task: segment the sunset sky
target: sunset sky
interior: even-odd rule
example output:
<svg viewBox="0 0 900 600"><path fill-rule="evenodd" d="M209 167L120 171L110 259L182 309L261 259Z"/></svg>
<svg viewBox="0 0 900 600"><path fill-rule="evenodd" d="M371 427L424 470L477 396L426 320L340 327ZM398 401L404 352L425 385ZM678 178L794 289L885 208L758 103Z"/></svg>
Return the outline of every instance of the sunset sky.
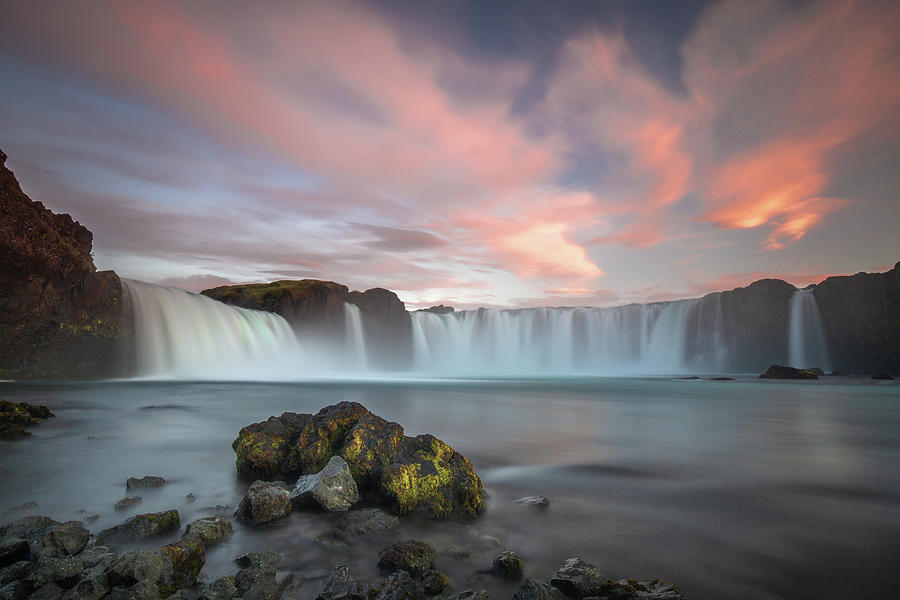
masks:
<svg viewBox="0 0 900 600"><path fill-rule="evenodd" d="M358 290L378 286L395 290L412 308L442 302L459 306L606 305L694 296L775 275L801 286L834 274L887 270L900 258L900 5L896 1L678 2L385 2L0 2L0 144L27 194L58 212L67 212L94 232L95 263L127 277L199 289L228 283L307 278L332 279Z"/></svg>

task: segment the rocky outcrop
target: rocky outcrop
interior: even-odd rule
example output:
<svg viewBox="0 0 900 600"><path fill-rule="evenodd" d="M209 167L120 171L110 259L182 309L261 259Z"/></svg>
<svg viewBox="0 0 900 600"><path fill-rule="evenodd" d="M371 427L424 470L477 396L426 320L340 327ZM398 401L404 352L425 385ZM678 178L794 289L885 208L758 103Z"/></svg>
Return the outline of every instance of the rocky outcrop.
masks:
<svg viewBox="0 0 900 600"><path fill-rule="evenodd" d="M855 275L830 277L814 287L813 291L820 314L833 364L840 370L863 374L879 372L900 373L900 262L891 270L884 273L859 273Z"/></svg>
<svg viewBox="0 0 900 600"><path fill-rule="evenodd" d="M257 310L274 312L284 317L298 333L305 336L318 335L324 340L344 340L348 324L344 308L345 303L359 307L367 347L376 350L370 353L373 367L397 369L409 366L411 358L411 321L404 304L394 292L381 288L374 288L362 292L349 290L346 286L330 281L305 279L296 281L286 280L263 284L250 284L226 286L205 290L201 294L230 305Z"/></svg>
<svg viewBox="0 0 900 600"><path fill-rule="evenodd" d="M430 435L421 435L414 438L405 436L402 427L374 415L358 403L343 402L322 409L317 415L288 413L243 428L233 443L237 469L242 475L276 477L319 473L333 456L339 456L347 463L360 493L378 500L398 514L417 512L433 518L444 518L454 515L476 516L484 509L484 495L481 482L467 459L442 441Z"/></svg>
<svg viewBox="0 0 900 600"><path fill-rule="evenodd" d="M25 427L41 423L44 419L56 416L45 406L31 405L25 402L17 403L6 401L0 401L0 439L13 439L32 435Z"/></svg>
<svg viewBox="0 0 900 600"><path fill-rule="evenodd" d="M21 189L13 173L5 165L7 155L0 150L0 340L0 378L95 378L122 374L120 343L128 328L119 278L111 271L97 272L91 256L92 233L66 214L55 214L38 202L32 201Z"/></svg>
<svg viewBox="0 0 900 600"><path fill-rule="evenodd" d="M759 376L760 379L801 379L805 380L818 379L818 373L813 369L797 369L792 367L779 365L771 365L767 371Z"/></svg>

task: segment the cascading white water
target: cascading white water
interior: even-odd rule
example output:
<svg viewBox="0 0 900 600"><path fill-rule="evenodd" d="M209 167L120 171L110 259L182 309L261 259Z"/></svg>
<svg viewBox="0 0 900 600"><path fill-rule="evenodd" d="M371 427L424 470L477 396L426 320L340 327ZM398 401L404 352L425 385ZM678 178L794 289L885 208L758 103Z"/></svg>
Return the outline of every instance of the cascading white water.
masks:
<svg viewBox="0 0 900 600"><path fill-rule="evenodd" d="M831 363L821 319L813 289L803 289L795 292L791 299L789 307L789 359L792 367L803 369L810 367L818 367L827 372L832 370Z"/></svg>
<svg viewBox="0 0 900 600"><path fill-rule="evenodd" d="M289 377L295 374L303 363L300 346L289 324L279 315L229 306L203 296L178 289L129 280L122 280L134 319L138 376L154 377L234 379L254 379L262 377Z"/></svg>
<svg viewBox="0 0 900 600"><path fill-rule="evenodd" d="M486 309L439 314L418 312L412 314L415 370L425 373L500 375L571 374L680 373L687 369L686 342L689 316L700 300L686 300L674 302L600 309L594 308L543 308L514 310Z"/></svg>
<svg viewBox="0 0 900 600"><path fill-rule="evenodd" d="M345 344L348 361L347 367L352 370L361 371L367 370L368 366L364 333L361 313L358 306L344 302L345 328Z"/></svg>

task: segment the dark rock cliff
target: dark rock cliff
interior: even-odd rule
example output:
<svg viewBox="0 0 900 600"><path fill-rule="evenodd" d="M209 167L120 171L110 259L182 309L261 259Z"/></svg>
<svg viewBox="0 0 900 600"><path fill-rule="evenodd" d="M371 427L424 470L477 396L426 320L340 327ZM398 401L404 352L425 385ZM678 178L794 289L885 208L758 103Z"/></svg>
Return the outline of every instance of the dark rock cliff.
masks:
<svg viewBox="0 0 900 600"><path fill-rule="evenodd" d="M884 273L861 273L851 276L837 276L828 278L814 287L814 293L821 316L832 360L836 368L846 371L861 373L885 372L900 373L900 262L891 270Z"/></svg>
<svg viewBox="0 0 900 600"><path fill-rule="evenodd" d="M5 165L7 155L0 150L0 341L0 378L94 378L119 374L121 367L117 342L124 337L126 329L120 280L113 271L97 272L91 256L92 233L66 214L55 214L24 194L12 172Z"/></svg>

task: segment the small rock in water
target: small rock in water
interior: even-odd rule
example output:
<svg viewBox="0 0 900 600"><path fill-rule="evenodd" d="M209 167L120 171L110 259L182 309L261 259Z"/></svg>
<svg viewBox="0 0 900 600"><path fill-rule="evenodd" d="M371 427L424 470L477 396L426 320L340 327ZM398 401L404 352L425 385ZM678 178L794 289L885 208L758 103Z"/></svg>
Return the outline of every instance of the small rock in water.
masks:
<svg viewBox="0 0 900 600"><path fill-rule="evenodd" d="M336 532L346 537L357 536L364 535L373 531L381 531L391 529L399 525L400 521L396 516L390 514L379 508L366 508L362 509L349 511L339 518L336 524Z"/></svg>
<svg viewBox="0 0 900 600"><path fill-rule="evenodd" d="M128 519L123 523L102 531L97 537L103 543L115 541L135 540L164 534L178 528L180 524L180 515L175 509L163 512L140 514Z"/></svg>
<svg viewBox="0 0 900 600"><path fill-rule="evenodd" d="M168 482L164 478L156 476L144 476L146 477L139 478L131 477L126 480L126 489L128 490L140 488L156 488L164 485Z"/></svg>
<svg viewBox="0 0 900 600"><path fill-rule="evenodd" d="M759 378L764 379L818 379L818 375L814 371L796 369L792 367L779 365L771 365L766 373L760 375Z"/></svg>
<svg viewBox="0 0 900 600"><path fill-rule="evenodd" d="M874 374L872 377L873 380L894 380L894 377L886 373L877 373L879 374Z"/></svg>
<svg viewBox="0 0 900 600"><path fill-rule="evenodd" d="M549 499L543 496L527 496L515 500L515 503L527 505L536 506L541 508L545 508L549 506Z"/></svg>
<svg viewBox="0 0 900 600"><path fill-rule="evenodd" d="M424 594L408 572L403 570L399 570L390 575L380 586L380 591L375 600L423 600Z"/></svg>
<svg viewBox="0 0 900 600"><path fill-rule="evenodd" d="M426 543L418 540L405 540L390 545L383 549L379 556L378 567L385 571L391 572L402 569L415 576L433 567L433 560L435 556L435 549Z"/></svg>
<svg viewBox="0 0 900 600"><path fill-rule="evenodd" d="M196 501L196 497L193 493L189 493L185 498L185 501L190 504L195 502Z"/></svg>
<svg viewBox="0 0 900 600"><path fill-rule="evenodd" d="M504 551L493 560L493 564L494 572L505 578L512 579L519 578L522 574L522 563L520 557L516 553L509 551Z"/></svg>
<svg viewBox="0 0 900 600"><path fill-rule="evenodd" d="M736 379L732 377L722 376L720 377L711 377L707 379L710 381L733 381Z"/></svg>
<svg viewBox="0 0 900 600"><path fill-rule="evenodd" d="M38 502L34 501L29 501L19 505L9 508L6 512L11 514L35 512L39 510L39 506Z"/></svg>
<svg viewBox="0 0 900 600"><path fill-rule="evenodd" d="M574 600L579 600L584 597L597 596L601 595L600 591L607 578L593 565L585 562L579 558L568 558L550 581L553 587L557 588L566 596Z"/></svg>
<svg viewBox="0 0 900 600"><path fill-rule="evenodd" d="M131 497L126 497L117 502L114 506L115 510L121 511L126 510L137 505L141 504L143 500L142 497L136 496Z"/></svg>
<svg viewBox="0 0 900 600"><path fill-rule="evenodd" d="M94 522L100 518L100 515L83 509L78 511L77 510L77 514L83 522L91 523Z"/></svg>
<svg viewBox="0 0 900 600"><path fill-rule="evenodd" d="M286 517L291 511L292 506L289 489L284 482L268 482L259 480L251 484L241 501L235 514L238 519L255 524L265 523Z"/></svg>
<svg viewBox="0 0 900 600"><path fill-rule="evenodd" d="M316 600L365 600L369 597L370 586L363 581L351 576L348 565L339 565L332 569L321 591L316 598Z"/></svg>
<svg viewBox="0 0 900 600"><path fill-rule="evenodd" d="M449 581L446 575L443 573L434 569L428 569L422 575L422 585L427 595L435 595L440 593L449 586Z"/></svg>
<svg viewBox="0 0 900 600"><path fill-rule="evenodd" d="M324 468L318 473L301 476L290 493L290 497L295 507L318 505L325 510L334 512L347 510L360 499L356 483L345 460L339 456L332 456Z"/></svg>

